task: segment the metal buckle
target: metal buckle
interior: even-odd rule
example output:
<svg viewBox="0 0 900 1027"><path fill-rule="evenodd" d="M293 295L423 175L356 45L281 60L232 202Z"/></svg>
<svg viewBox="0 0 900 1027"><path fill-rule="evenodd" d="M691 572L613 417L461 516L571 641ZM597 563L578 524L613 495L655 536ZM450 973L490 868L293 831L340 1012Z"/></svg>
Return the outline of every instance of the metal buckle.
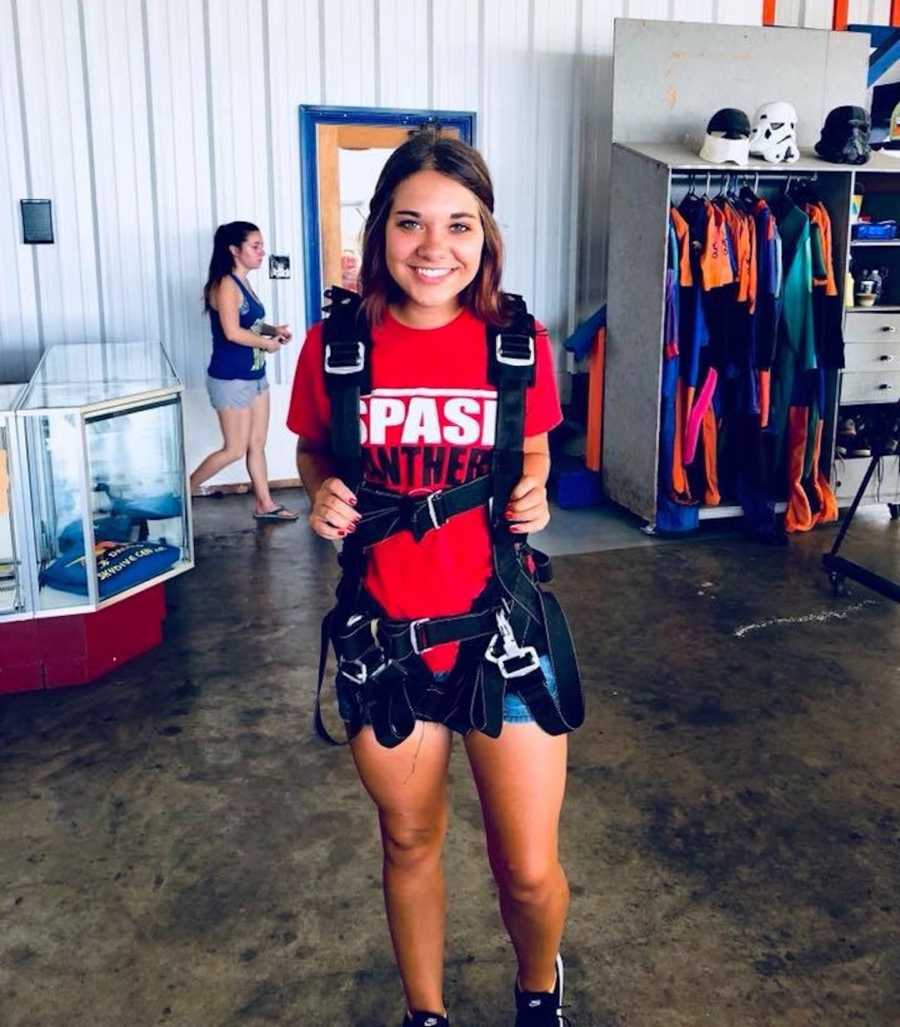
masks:
<svg viewBox="0 0 900 1027"><path fill-rule="evenodd" d="M349 365L335 365L331 363L331 359L332 349L330 344L326 344L325 349L325 359L324 364L326 372L333 374L344 375L361 372L365 365L365 349L364 344L360 341L356 341L357 355L355 361Z"/></svg>
<svg viewBox="0 0 900 1027"><path fill-rule="evenodd" d="M495 664L498 668L503 678L507 680L525 676L540 668L540 662L535 648L531 646L523 647L514 653L505 653L499 656L495 656L490 645L486 654L486 659ZM520 666L508 666L512 662L520 659L526 661Z"/></svg>
<svg viewBox="0 0 900 1027"><path fill-rule="evenodd" d="M434 502L437 497L440 496L443 490L439 489L429 494L425 502L432 524L435 529L440 529L443 525L439 522L436 511L434 507Z"/></svg>
<svg viewBox="0 0 900 1027"><path fill-rule="evenodd" d="M525 676L540 668L540 661L534 646L519 646L515 638L504 609L499 609L496 615L499 632L493 635L485 653L485 658L496 665L504 679L511 679ZM502 642L504 652L496 653L495 649L498 642ZM509 666L516 661L525 661L519 666Z"/></svg>
<svg viewBox="0 0 900 1027"><path fill-rule="evenodd" d="M368 677L368 671L365 663L361 660L342 660L340 666L341 673L354 683L360 685L364 684ZM359 668L355 673L349 670L350 667Z"/></svg>
<svg viewBox="0 0 900 1027"><path fill-rule="evenodd" d="M511 366L532 366L535 361L534 339L530 336L513 336L516 338L526 339L529 347L529 355L527 358L521 357L514 357L504 356L502 350L502 346L504 335L499 332L496 338L496 358L499 363Z"/></svg>
<svg viewBox="0 0 900 1027"><path fill-rule="evenodd" d="M427 646L420 648L416 632L419 626L425 622L428 618L421 618L410 623L409 632L412 650L417 655L421 655L421 653L433 647Z"/></svg>

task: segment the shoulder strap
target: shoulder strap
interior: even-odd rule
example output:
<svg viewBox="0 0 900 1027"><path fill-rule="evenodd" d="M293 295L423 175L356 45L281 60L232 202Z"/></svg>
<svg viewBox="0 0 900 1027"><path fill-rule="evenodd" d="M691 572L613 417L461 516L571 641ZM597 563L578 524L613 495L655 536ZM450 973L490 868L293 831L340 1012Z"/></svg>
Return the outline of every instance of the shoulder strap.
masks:
<svg viewBox="0 0 900 1027"><path fill-rule="evenodd" d="M492 525L502 536L507 536L504 512L510 493L522 474L526 388L534 384L536 367L536 334L534 318L530 315L521 296L505 294L512 319L507 327L489 326L487 332L489 381L496 387L498 394L495 446L492 459L493 493Z"/></svg>
<svg viewBox="0 0 900 1027"><path fill-rule="evenodd" d="M331 429L332 451L336 461L339 477L355 492L362 480L362 451L359 414L360 394L369 390L369 355L371 339L360 298L356 293L334 286L324 293L330 302L326 307L327 317L323 325L323 367L325 383L331 406Z"/></svg>
<svg viewBox="0 0 900 1027"><path fill-rule="evenodd" d="M252 294L250 294L248 289L245 284L240 278L239 276L232 272L229 272L228 278L229 276L238 287L240 292L246 298L250 298Z"/></svg>

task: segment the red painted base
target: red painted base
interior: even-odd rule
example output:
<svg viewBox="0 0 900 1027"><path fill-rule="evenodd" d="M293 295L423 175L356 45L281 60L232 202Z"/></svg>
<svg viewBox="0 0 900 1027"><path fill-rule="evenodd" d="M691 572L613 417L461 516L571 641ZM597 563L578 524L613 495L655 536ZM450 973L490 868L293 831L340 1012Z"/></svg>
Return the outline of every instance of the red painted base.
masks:
<svg viewBox="0 0 900 1027"><path fill-rule="evenodd" d="M32 619L0 625L0 694L43 689L43 668L37 630L37 621Z"/></svg>
<svg viewBox="0 0 900 1027"><path fill-rule="evenodd" d="M150 650L162 641L162 623L165 618L165 591L162 583L111 606L89 614L36 619L0 625L0 694L83 684L93 681L118 666Z"/></svg>

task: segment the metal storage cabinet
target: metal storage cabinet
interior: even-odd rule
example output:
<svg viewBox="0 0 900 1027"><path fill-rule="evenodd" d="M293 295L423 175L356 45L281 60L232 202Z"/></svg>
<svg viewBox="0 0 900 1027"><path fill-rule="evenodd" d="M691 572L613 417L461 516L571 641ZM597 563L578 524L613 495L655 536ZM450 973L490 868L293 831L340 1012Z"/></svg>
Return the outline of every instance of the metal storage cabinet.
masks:
<svg viewBox="0 0 900 1027"><path fill-rule="evenodd" d="M669 205L678 201L687 188L680 181L692 172L699 177L698 191L703 191L707 174L715 192L719 178L731 169L702 161L685 146L676 144L613 144L612 166L607 359L606 373L604 474L608 496L651 523L655 520L658 482L660 389L662 368L666 231ZM753 160L745 172L759 176L758 190L763 196L781 188L788 174L818 173L817 185L833 216L835 270L840 274L845 265L846 224L849 211L851 174L843 165L824 176L824 169L837 167L806 156L788 169ZM701 508L700 517L738 516L739 506Z"/></svg>
<svg viewBox="0 0 900 1027"><path fill-rule="evenodd" d="M840 404L851 416L855 405L889 404L896 406L900 397L900 239L877 241L850 239L849 257L857 272L866 267L888 267L889 273L881 303L872 307L848 308L844 317L845 368L841 375ZM881 158L853 170L853 192L864 194L863 211L878 219L892 218L900 222L900 160ZM863 504L888 503L895 517L900 499L900 458L885 458L862 500ZM835 458L832 477L837 498L845 505L852 501L868 467L870 456Z"/></svg>
<svg viewBox="0 0 900 1027"><path fill-rule="evenodd" d="M667 222L669 203L678 197L677 176L694 171L700 181L740 168L705 163L696 155L708 120L718 107L733 106L752 114L761 101L786 98L797 108L801 161L791 165L773 165L753 159L744 171L758 175L762 196L789 175L817 173L817 187L832 217L834 272L841 290L850 255L850 199L857 176L896 176L900 219L900 161L877 153L860 170L819 160L812 149L828 111L841 104L867 105L868 40L856 34L618 19L615 24L607 289L608 319L603 444L603 481L609 497L652 524L656 517ZM852 459L832 464L835 428L841 398L847 404L896 399L900 388L900 354L900 250L897 246L896 309L850 310L845 314L847 370L830 374L823 451L839 500L849 503L859 479ZM703 509L701 517L738 515L739 506ZM887 480L881 488L881 501L896 502Z"/></svg>

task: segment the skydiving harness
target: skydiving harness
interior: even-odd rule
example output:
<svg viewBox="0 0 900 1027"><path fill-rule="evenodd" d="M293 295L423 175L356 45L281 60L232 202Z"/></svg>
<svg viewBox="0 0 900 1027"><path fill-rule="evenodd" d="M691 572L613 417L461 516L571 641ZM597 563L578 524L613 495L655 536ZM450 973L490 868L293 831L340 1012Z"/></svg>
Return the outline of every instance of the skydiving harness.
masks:
<svg viewBox="0 0 900 1027"><path fill-rule="evenodd" d="M339 559L343 575L336 589L337 603L323 620L315 721L317 734L336 745L321 717L321 696L330 641L338 660L338 692L352 698L348 732L351 738L368 719L380 744L392 748L410 735L418 718L443 722L464 731L472 727L496 738L502 729L504 695L511 691L520 696L539 725L553 736L576 729L584 720L583 700L573 643L562 609L553 595L538 586L552 578L549 558L509 531L504 514L512 491L522 475L526 388L535 380L535 324L521 297L506 295L512 318L508 328L487 327L489 381L497 390L496 434L489 473L464 484L417 496L383 491L363 482L360 397L370 391L371 335L358 295L334 286L325 295L332 301L324 327L324 378L331 405L331 441L337 476L356 493L360 522L344 543ZM493 577L467 614L406 620L391 619L364 587L365 549L408 529L417 541L464 511L487 506L493 553ZM461 643L456 665L445 680L437 681L420 654L448 641ZM539 657L550 659L557 684L557 697L548 689Z"/></svg>

